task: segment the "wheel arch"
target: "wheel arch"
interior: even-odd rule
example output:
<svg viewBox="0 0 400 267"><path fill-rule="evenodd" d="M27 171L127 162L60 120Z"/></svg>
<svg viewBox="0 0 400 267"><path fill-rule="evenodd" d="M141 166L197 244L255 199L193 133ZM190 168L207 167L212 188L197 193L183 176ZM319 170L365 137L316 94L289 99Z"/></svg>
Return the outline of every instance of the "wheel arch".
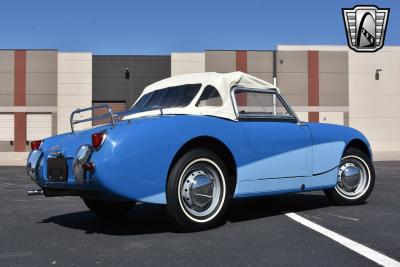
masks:
<svg viewBox="0 0 400 267"><path fill-rule="evenodd" d="M372 160L372 154L368 145L363 141L359 139L354 139L347 143L347 144L343 152L343 155L347 149L348 150L350 148L355 148L360 150L366 154L369 158L370 159Z"/></svg>
<svg viewBox="0 0 400 267"><path fill-rule="evenodd" d="M168 180L173 167L178 160L182 156L187 152L194 149L199 148L204 148L208 149L216 154L224 164L228 172L229 177L231 194L233 195L235 191L237 179L237 167L235 159L232 153L226 144L214 137L208 136L198 136L188 141L178 150L170 164L168 171L168 174L166 182L168 183Z"/></svg>

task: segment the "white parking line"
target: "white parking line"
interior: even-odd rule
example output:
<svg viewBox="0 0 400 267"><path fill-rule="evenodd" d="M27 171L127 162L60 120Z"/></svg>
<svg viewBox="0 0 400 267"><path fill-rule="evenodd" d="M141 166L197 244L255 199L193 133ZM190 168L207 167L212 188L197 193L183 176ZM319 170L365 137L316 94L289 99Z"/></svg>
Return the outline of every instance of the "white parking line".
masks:
<svg viewBox="0 0 400 267"><path fill-rule="evenodd" d="M367 247L361 244L351 240L343 236L332 231L306 219L295 213L291 212L289 213L285 213L285 215L297 222L315 231L320 233L359 254L371 260L380 265L385 266L393 266L400 267L400 262L393 259L385 255Z"/></svg>

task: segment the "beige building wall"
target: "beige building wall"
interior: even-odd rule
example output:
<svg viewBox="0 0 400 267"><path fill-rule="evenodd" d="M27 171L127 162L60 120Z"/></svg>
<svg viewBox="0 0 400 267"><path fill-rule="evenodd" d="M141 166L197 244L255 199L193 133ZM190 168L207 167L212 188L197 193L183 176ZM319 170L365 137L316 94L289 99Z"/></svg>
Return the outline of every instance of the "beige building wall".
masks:
<svg viewBox="0 0 400 267"><path fill-rule="evenodd" d="M349 122L351 126L359 130L365 134L369 140L374 151L400 151L400 47L386 47L375 53L363 53L349 52L349 110ZM375 80L375 74L377 69L382 69L379 80Z"/></svg>
<svg viewBox="0 0 400 267"><path fill-rule="evenodd" d="M26 106L57 106L57 60L58 50L27 50L26 55Z"/></svg>
<svg viewBox="0 0 400 267"><path fill-rule="evenodd" d="M0 106L13 106L14 104L14 50L1 50L0 53Z"/></svg>
<svg viewBox="0 0 400 267"><path fill-rule="evenodd" d="M348 88L348 51L319 51L319 98L320 106L348 106L348 99L349 95Z"/></svg>
<svg viewBox="0 0 400 267"><path fill-rule="evenodd" d="M351 50L346 46L336 45L277 45L277 50L282 51L307 51L311 50L320 51L347 51Z"/></svg>
<svg viewBox="0 0 400 267"><path fill-rule="evenodd" d="M247 51L247 73L254 76L273 84L273 52L271 51Z"/></svg>
<svg viewBox="0 0 400 267"><path fill-rule="evenodd" d="M319 115L319 122L322 123L329 123L341 125L346 125L345 116L346 113L348 113L348 107L336 107L332 106L324 107L317 106L313 107L307 106L292 106L297 116L301 121L307 122L309 121L309 117L308 116L309 112L314 112L318 111Z"/></svg>
<svg viewBox="0 0 400 267"><path fill-rule="evenodd" d="M277 86L282 89L282 94L286 97L287 101L293 106L308 106L308 66L307 51L277 51L277 61L276 65L277 71Z"/></svg>
<svg viewBox="0 0 400 267"><path fill-rule="evenodd" d="M57 105L57 133L70 132L70 116L71 112L78 108L90 107L92 104L92 54L88 52L82 52L78 53L74 52L58 52L58 74ZM75 125L75 130L83 129L91 127L91 122L87 122ZM78 119L82 119L91 117L91 112L87 112L75 117Z"/></svg>
<svg viewBox="0 0 400 267"><path fill-rule="evenodd" d="M27 126L26 139L27 141L40 140L52 136L52 114L27 114Z"/></svg>
<svg viewBox="0 0 400 267"><path fill-rule="evenodd" d="M1 114L0 112L0 143L4 142L8 144L9 141L13 141L14 139L14 114Z"/></svg>
<svg viewBox="0 0 400 267"><path fill-rule="evenodd" d="M9 107L14 105L14 50L0 50L0 108ZM13 147L9 142L14 140L14 113L0 113L0 152L5 151L12 151Z"/></svg>
<svg viewBox="0 0 400 267"><path fill-rule="evenodd" d="M224 73L236 71L236 51L206 51L205 54L205 71L210 72L217 72Z"/></svg>
<svg viewBox="0 0 400 267"><path fill-rule="evenodd" d="M341 125L345 125L345 123L344 112L319 112L319 122L322 123L329 123Z"/></svg>
<svg viewBox="0 0 400 267"><path fill-rule="evenodd" d="M278 50L283 51L302 51L315 50L320 51L320 56L326 58L323 69L329 70L329 64L336 66L330 75L334 76L336 71L346 67L345 65L339 67L340 61L332 53L342 52L347 52L348 63L347 68L348 74L348 112L344 112L343 123L359 130L365 135L370 142L374 152L400 152L400 146L400 47L394 47L386 46L381 50L375 53L357 53L351 50L346 46L314 45L278 45ZM336 92L333 91L335 87L330 88L329 81L321 81L326 90L326 98L322 97L323 104L345 104L346 92L340 89ZM344 71L338 76L337 84L345 86L345 75ZM379 80L375 80L375 73L377 69L382 69ZM330 117L334 116L339 121L340 114L334 115L334 112L328 112ZM325 113L320 111L320 120L322 123ZM332 57L329 61L327 56ZM329 95L333 93L339 95Z"/></svg>
<svg viewBox="0 0 400 267"><path fill-rule="evenodd" d="M196 52L192 53L188 52L173 52L175 53L171 53L171 76L172 76L189 73L200 73L205 71L205 53L203 52Z"/></svg>

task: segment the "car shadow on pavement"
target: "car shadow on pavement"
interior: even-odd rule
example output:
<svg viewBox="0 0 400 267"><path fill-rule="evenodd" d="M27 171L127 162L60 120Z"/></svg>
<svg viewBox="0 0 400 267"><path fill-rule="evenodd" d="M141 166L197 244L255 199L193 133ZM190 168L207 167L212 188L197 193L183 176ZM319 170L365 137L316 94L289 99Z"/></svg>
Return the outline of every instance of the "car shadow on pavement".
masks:
<svg viewBox="0 0 400 267"><path fill-rule="evenodd" d="M136 235L169 232L173 231L168 221L164 205L146 204L143 203L136 206L123 218L112 220L101 218L97 216L89 210L64 214L50 217L42 221L41 223L54 223L69 228L83 230L88 234L98 233L110 235Z"/></svg>
<svg viewBox="0 0 400 267"><path fill-rule="evenodd" d="M151 234L177 231L172 227L168 221L165 206L163 205L148 204L142 203L133 208L123 219L112 221L100 218L89 211L83 211L53 216L43 220L39 223L54 223L61 226L85 231L86 234L98 233L110 235L136 235ZM322 194L309 194L289 194L277 196L262 197L232 201L228 208L226 220L233 223L281 215L286 212L297 212L327 207L333 204Z"/></svg>
<svg viewBox="0 0 400 267"><path fill-rule="evenodd" d="M309 210L319 209L331 206L334 204L322 193L299 193L297 194L288 194L257 198L252 198L237 200L233 201L228 210L227 220L234 223L279 215L289 212L299 212Z"/></svg>

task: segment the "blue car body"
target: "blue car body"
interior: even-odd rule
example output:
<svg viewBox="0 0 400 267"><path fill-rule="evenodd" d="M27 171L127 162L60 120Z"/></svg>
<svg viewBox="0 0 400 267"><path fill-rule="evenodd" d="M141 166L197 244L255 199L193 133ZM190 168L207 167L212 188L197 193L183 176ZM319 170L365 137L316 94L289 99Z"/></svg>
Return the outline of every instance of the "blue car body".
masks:
<svg viewBox="0 0 400 267"><path fill-rule="evenodd" d="M348 145L355 142L367 148L369 156L371 153L370 146L364 135L352 128L330 124L264 121L235 121L211 116L189 115L160 115L119 121L114 125L108 124L86 130L62 134L45 139L39 150L32 151L28 159L28 164L37 162L37 173L33 179L45 192L58 189L68 194L83 192L96 192L109 198L166 204L166 188L169 172L176 156L183 147L190 142L199 138L214 140L224 145L230 153L234 161L236 177L236 183L233 197L237 198L331 188L336 187L338 169L343 153ZM75 179L72 166L78 150L83 144L91 145L91 135L105 130L107 136L101 148L91 154L90 159L96 170L92 173L87 172L83 181ZM47 176L47 159L61 155L67 160L68 177L66 182L50 182Z"/></svg>

